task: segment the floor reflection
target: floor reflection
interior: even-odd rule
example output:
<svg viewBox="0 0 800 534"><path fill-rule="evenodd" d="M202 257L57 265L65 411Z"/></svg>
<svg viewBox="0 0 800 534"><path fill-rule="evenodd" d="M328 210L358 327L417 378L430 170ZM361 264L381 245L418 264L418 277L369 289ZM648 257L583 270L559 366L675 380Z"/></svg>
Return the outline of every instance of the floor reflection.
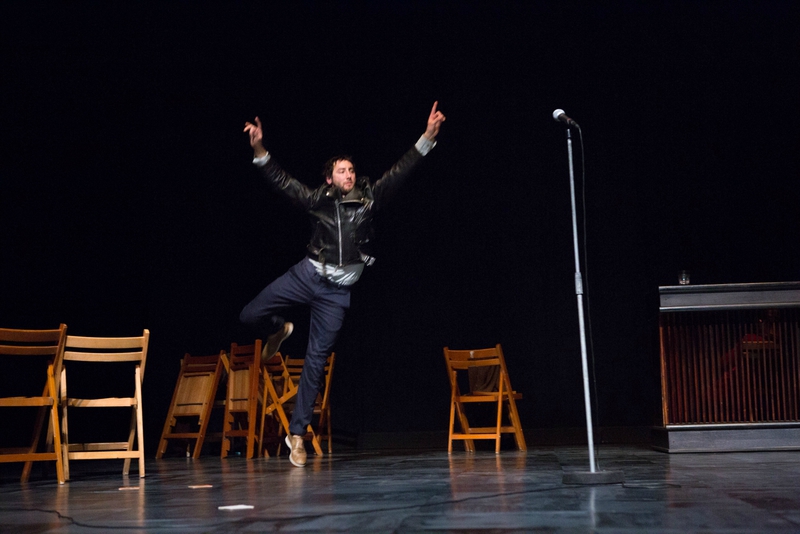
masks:
<svg viewBox="0 0 800 534"><path fill-rule="evenodd" d="M60 487L53 477L41 477L27 484L18 483L18 474L0 470L0 523L2 532L97 532L108 531L231 532L305 531L384 532L454 531L681 532L797 532L800 524L800 472L798 452L670 455L643 448L604 448L598 458L605 469L625 471L624 484L576 486L561 483L564 471L585 469L586 451L579 448L542 448L521 452L475 452L340 453L310 458L306 468L293 468L286 458L253 459L205 457L196 460L176 458L148 462L148 478L122 478L116 466L103 468L92 462L74 472L71 481Z"/></svg>

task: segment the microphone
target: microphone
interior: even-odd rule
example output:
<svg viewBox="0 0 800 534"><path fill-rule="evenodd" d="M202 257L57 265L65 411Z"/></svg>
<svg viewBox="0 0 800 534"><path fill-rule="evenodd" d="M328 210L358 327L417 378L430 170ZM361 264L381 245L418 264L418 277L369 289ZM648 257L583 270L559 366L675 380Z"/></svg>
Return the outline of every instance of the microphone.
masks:
<svg viewBox="0 0 800 534"><path fill-rule="evenodd" d="M565 114L564 110L560 109L556 109L553 113L553 119L558 122L559 121L564 123L569 126L579 127L577 123L572 119Z"/></svg>

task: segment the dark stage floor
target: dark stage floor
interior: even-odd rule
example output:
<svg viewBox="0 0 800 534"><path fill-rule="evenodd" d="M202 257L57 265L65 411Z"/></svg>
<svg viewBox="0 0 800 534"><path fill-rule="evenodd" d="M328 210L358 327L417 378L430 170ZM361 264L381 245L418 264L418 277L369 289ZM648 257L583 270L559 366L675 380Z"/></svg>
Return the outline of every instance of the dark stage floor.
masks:
<svg viewBox="0 0 800 534"><path fill-rule="evenodd" d="M0 531L21 534L47 532L332 532L510 532L716 532L800 532L800 452L665 454L642 447L603 447L598 453L599 469L623 471L624 484L589 486L564 485L564 473L588 470L587 449L574 447L536 448L526 452L481 452L471 455L460 451L450 456L445 452L345 452L319 458L310 455L306 468L293 468L286 457L250 461L204 457L197 461L176 458L147 462L147 479L121 477L121 463L71 462L73 480L61 487L52 479L40 479L22 486L5 467L0 485ZM219 507L240 505L247 508L226 510Z"/></svg>

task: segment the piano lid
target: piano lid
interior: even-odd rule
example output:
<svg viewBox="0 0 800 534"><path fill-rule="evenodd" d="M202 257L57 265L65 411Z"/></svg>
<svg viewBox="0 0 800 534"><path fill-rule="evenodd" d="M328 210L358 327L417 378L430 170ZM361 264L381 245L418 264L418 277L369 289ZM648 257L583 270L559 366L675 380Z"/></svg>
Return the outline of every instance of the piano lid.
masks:
<svg viewBox="0 0 800 534"><path fill-rule="evenodd" d="M660 302L660 311L668 312L675 311L740 309L757 308L800 307L800 282L770 282L764 283L716 284L692 285L659 286Z"/></svg>

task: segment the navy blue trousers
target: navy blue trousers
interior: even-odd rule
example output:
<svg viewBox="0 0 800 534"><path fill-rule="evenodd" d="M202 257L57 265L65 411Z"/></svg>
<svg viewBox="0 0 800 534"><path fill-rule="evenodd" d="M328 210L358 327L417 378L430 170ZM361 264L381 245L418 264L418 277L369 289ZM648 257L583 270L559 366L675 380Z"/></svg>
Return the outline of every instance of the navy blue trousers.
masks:
<svg viewBox="0 0 800 534"><path fill-rule="evenodd" d="M241 322L253 328L263 340L283 327L285 320L280 314L288 307L301 304L309 305L311 313L309 337L305 360L296 398L296 403L290 425L290 433L297 435L304 435L312 418L315 400L322 384L326 360L342 326L345 314L350 305L350 288L336 286L320 276L308 259L304 258L263 290L243 309L240 315Z"/></svg>

